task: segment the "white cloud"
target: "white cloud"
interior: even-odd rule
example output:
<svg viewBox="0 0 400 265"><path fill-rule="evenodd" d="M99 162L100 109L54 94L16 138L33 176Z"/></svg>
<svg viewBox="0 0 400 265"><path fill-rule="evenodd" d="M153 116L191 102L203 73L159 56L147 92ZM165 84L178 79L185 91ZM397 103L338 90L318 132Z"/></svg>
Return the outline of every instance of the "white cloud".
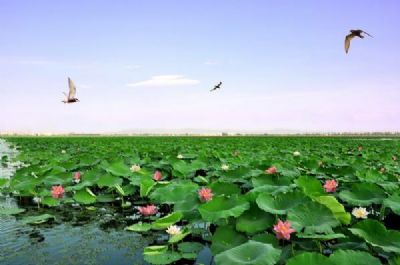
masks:
<svg viewBox="0 0 400 265"><path fill-rule="evenodd" d="M151 79L134 83L127 84L127 86L133 87L144 86L181 86L196 85L200 83L200 81L193 79L186 78L182 75L157 75L159 76L155 76L151 77Z"/></svg>

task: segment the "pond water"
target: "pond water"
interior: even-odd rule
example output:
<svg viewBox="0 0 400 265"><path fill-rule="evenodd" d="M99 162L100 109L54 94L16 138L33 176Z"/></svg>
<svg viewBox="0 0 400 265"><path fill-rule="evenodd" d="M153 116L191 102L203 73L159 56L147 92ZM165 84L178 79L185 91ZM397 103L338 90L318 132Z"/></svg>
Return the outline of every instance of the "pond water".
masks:
<svg viewBox="0 0 400 265"><path fill-rule="evenodd" d="M118 212L111 207L98 209L90 211L80 207L65 209L38 209L32 206L27 211L16 217L0 214L0 265L38 265L45 264L60 265L79 264L86 265L97 264L104 265L108 264L121 265L147 264L142 257L143 248L158 239L159 235L143 235L123 230L129 218L125 213ZM7 161L0 164L0 178L10 178L21 164L13 161L17 154L17 150L9 146L4 140L0 139L0 158L7 155ZM35 215L49 213L57 217L53 223L34 225L23 224L20 220L23 216ZM194 264L202 264L206 265L213 264L211 252L208 248L203 248ZM19 207L14 198L0 194L0 207L5 208Z"/></svg>

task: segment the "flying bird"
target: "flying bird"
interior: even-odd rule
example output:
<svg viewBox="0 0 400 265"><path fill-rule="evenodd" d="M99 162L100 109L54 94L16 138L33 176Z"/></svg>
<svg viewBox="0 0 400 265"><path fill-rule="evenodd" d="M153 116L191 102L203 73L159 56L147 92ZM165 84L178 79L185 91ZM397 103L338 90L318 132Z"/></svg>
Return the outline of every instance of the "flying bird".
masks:
<svg viewBox="0 0 400 265"><path fill-rule="evenodd" d="M214 88L209 91L211 92L217 90L215 89L220 89L220 88L222 84L222 82L219 82L218 84L214 86Z"/></svg>
<svg viewBox="0 0 400 265"><path fill-rule="evenodd" d="M79 102L79 99L75 98L76 92L76 87L72 80L68 77L68 81L69 91L68 95L64 92L63 92L66 97L66 99L61 102L68 104L66 103L72 103Z"/></svg>
<svg viewBox="0 0 400 265"><path fill-rule="evenodd" d="M347 54L350 47L350 43L351 41L354 37L358 37L362 39L366 36L361 35L363 34L363 33L371 37L374 37L372 36L366 32L362 30L358 29L359 30L350 30L350 34L348 34L345 38L345 51Z"/></svg>

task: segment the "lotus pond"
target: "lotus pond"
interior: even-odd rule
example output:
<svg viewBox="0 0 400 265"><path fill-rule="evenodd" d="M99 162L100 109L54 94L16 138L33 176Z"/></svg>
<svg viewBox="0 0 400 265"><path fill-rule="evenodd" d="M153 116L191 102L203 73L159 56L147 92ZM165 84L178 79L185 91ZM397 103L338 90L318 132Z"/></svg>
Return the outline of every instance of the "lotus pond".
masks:
<svg viewBox="0 0 400 265"><path fill-rule="evenodd" d="M283 264L296 265L381 264L400 265L400 163L400 139L318 137L48 137L8 137L0 149L0 264L211 264L224 265L247 264L262 265Z"/></svg>

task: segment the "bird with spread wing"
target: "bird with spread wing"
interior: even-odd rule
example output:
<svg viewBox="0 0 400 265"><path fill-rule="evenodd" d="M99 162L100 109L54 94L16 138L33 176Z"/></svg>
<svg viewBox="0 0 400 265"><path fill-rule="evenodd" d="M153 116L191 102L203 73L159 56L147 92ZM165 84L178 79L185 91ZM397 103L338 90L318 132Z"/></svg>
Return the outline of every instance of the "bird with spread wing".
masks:
<svg viewBox="0 0 400 265"><path fill-rule="evenodd" d="M72 103L79 102L79 101L80 100L75 97L76 93L76 87L72 80L68 77L68 81L69 91L68 95L64 92L63 92L66 97L66 99L62 101L62 102L66 104L68 103Z"/></svg>
<svg viewBox="0 0 400 265"><path fill-rule="evenodd" d="M348 34L345 38L345 51L347 54L350 47L350 43L351 41L354 37L358 37L362 39L366 36L361 35L364 34L365 34L371 37L374 37L372 36L366 32L362 30L358 29L356 30L350 30L350 34Z"/></svg>
<svg viewBox="0 0 400 265"><path fill-rule="evenodd" d="M214 86L214 88L210 90L210 92L214 91L218 89L220 89L220 88L222 84L222 82L219 82L218 84Z"/></svg>

